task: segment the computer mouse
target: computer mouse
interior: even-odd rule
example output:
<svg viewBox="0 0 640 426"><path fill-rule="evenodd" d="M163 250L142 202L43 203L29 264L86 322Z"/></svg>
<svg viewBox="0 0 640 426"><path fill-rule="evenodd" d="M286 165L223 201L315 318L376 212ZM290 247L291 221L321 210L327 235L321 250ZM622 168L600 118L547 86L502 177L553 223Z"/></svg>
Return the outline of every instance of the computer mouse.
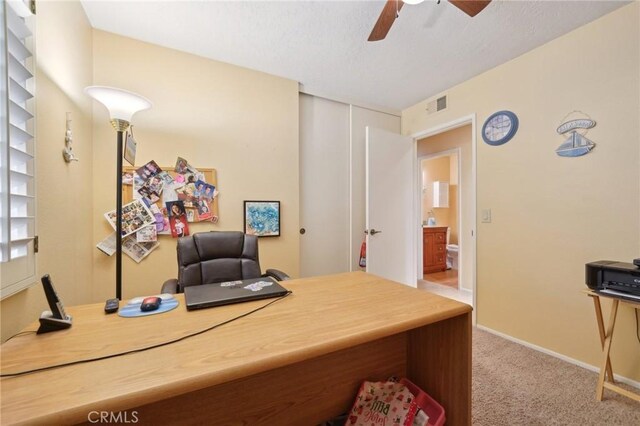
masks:
<svg viewBox="0 0 640 426"><path fill-rule="evenodd" d="M158 309L162 301L163 300L159 297L154 296L152 297L148 297L144 299L143 300L141 304L140 309L142 311L152 311Z"/></svg>
<svg viewBox="0 0 640 426"><path fill-rule="evenodd" d="M130 299L128 303L130 305L134 305L141 304L144 299L150 297L158 297L163 301L165 301L170 300L174 298L174 295L167 293L157 295L153 296L141 296Z"/></svg>

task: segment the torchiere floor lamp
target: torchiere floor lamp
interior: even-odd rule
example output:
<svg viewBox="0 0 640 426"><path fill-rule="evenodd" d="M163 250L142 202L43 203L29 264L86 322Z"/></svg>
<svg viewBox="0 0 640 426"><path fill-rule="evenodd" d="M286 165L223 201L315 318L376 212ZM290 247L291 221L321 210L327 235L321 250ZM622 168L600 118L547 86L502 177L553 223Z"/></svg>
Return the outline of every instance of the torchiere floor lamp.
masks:
<svg viewBox="0 0 640 426"><path fill-rule="evenodd" d="M123 135L123 133L129 126L132 117L136 112L151 108L151 102L143 96L121 89L103 86L91 86L84 89L85 93L105 106L108 110L110 114L110 121L112 125L117 132L117 171L116 194L116 297L122 301L122 184Z"/></svg>

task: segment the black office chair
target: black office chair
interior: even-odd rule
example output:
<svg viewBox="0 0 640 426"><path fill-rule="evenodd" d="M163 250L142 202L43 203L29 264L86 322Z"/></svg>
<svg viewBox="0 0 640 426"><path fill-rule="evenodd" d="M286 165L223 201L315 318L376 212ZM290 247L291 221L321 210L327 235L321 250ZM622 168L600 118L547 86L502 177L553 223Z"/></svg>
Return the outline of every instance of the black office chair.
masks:
<svg viewBox="0 0 640 426"><path fill-rule="evenodd" d="M182 293L185 287L189 286L270 276L279 281L288 280L289 276L283 272L275 269L267 269L265 274L261 274L258 256L258 237L235 231L212 231L193 234L192 236L179 238L177 244L178 279L168 279L162 286L161 293Z"/></svg>

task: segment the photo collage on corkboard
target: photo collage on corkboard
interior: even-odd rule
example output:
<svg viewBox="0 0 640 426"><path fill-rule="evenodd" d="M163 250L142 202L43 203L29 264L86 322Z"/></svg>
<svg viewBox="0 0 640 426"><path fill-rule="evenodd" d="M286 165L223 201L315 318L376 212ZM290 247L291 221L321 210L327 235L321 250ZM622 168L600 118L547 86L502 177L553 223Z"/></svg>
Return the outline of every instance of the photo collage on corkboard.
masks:
<svg viewBox="0 0 640 426"><path fill-rule="evenodd" d="M175 238L189 235L189 224L197 222L218 223L218 194L216 169L198 169L190 165L186 159L178 157L174 167L160 167L153 159L140 167L124 167L123 172L123 210L122 221L123 251L138 263L158 247L158 235L168 235ZM115 252L115 232L98 244L97 248L110 256ZM115 210L105 213L105 217L115 231Z"/></svg>

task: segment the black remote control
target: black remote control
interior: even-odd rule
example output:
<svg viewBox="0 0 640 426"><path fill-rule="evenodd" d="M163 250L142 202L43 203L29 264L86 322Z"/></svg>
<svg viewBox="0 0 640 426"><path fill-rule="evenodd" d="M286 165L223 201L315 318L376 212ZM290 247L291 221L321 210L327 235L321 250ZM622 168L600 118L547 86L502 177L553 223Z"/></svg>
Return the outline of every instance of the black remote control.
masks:
<svg viewBox="0 0 640 426"><path fill-rule="evenodd" d="M115 298L111 299L106 300L104 311L108 314L117 312L119 308L119 299Z"/></svg>

